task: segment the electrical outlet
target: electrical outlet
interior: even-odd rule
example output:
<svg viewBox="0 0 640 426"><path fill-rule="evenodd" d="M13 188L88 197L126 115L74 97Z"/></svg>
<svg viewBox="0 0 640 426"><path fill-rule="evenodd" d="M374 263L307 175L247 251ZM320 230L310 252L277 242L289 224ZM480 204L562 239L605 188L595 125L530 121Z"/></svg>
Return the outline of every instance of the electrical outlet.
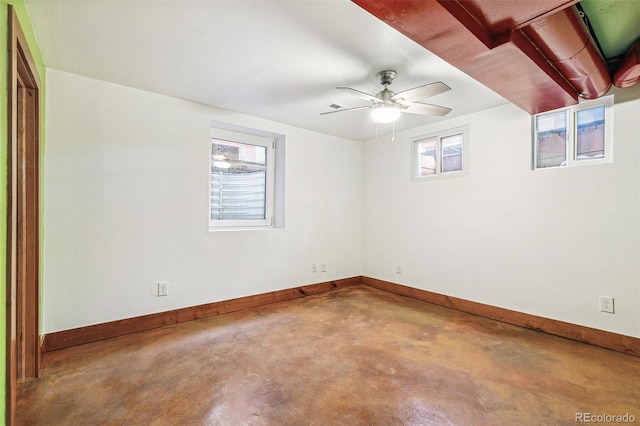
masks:
<svg viewBox="0 0 640 426"><path fill-rule="evenodd" d="M600 311L603 312L610 313L614 314L614 297L600 296L599 301L600 307Z"/></svg>
<svg viewBox="0 0 640 426"><path fill-rule="evenodd" d="M327 270L327 266L326 262L322 262L320 266L320 271L322 272L326 272Z"/></svg>
<svg viewBox="0 0 640 426"><path fill-rule="evenodd" d="M316 273L317 271L317 265L316 263L312 263L311 267L311 271L312 273Z"/></svg>
<svg viewBox="0 0 640 426"><path fill-rule="evenodd" d="M158 282L157 287L157 295L158 297L163 296L168 296L168 289L169 283L167 282Z"/></svg>
<svg viewBox="0 0 640 426"><path fill-rule="evenodd" d="M403 266L400 264L396 264L395 269L396 274L402 274L403 272Z"/></svg>

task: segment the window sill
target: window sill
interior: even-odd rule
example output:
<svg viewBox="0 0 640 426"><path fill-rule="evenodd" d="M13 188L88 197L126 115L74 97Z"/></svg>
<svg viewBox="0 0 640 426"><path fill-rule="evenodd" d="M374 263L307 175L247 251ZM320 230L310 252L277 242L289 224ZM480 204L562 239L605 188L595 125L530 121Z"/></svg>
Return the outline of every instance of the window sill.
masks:
<svg viewBox="0 0 640 426"><path fill-rule="evenodd" d="M428 176L417 177L413 177L409 183L418 184L430 182L437 182L459 180L464 180L468 177L469 173L464 171L454 172L447 173Z"/></svg>
<svg viewBox="0 0 640 426"><path fill-rule="evenodd" d="M220 232L224 232L245 231L273 231L284 230L284 227L264 226L244 226L246 227L238 226L229 226L225 227L209 227L207 231L211 233Z"/></svg>

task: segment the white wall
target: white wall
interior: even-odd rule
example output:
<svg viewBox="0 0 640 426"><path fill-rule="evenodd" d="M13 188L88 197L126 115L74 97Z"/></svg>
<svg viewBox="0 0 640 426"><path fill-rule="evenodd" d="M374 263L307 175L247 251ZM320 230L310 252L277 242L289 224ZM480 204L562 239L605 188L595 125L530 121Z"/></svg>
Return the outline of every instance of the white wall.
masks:
<svg viewBox="0 0 640 426"><path fill-rule="evenodd" d="M319 282L361 275L361 235L362 143L310 131L49 69L47 73L47 143L45 155L43 323L44 333ZM209 124L212 119L286 135L286 228L281 230L207 232L209 149ZM169 296L159 298L152 295L157 281L170 282ZM311 262L327 262L328 272L311 273Z"/></svg>
<svg viewBox="0 0 640 426"><path fill-rule="evenodd" d="M515 107L506 106L396 134L395 144L386 136L365 144L48 69L44 218L44 333L361 274L474 301L633 336L640 337L640 100L615 105L614 164L538 171L531 171L530 117ZM280 231L207 232L208 154L209 121L217 120L286 135L286 228ZM410 183L410 137L470 124L470 173L464 179ZM616 315L598 312L598 298L601 294L615 297ZM170 296L159 298L152 295L157 280L170 282ZM311 273L310 263L326 261L327 273ZM397 263L404 265L403 275L394 274Z"/></svg>
<svg viewBox="0 0 640 426"><path fill-rule="evenodd" d="M614 106L614 164L531 171L531 118L514 106L505 106L397 134L395 144L385 137L364 144L363 246L363 275L465 299L632 336L640 337L640 267L639 190L640 100ZM463 179L410 183L410 137L470 124L469 175ZM614 296L616 311L614 315L599 312L599 295ZM395 274L395 263L403 265L403 275Z"/></svg>

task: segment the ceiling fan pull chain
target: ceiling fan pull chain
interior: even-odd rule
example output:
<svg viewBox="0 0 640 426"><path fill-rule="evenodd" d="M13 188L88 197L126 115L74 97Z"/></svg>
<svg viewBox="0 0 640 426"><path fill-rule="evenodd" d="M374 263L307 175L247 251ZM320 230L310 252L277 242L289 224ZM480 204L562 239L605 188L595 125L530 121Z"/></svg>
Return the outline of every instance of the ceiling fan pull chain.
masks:
<svg viewBox="0 0 640 426"><path fill-rule="evenodd" d="M391 142L394 143L395 141L395 121L393 121L392 124L392 137Z"/></svg>

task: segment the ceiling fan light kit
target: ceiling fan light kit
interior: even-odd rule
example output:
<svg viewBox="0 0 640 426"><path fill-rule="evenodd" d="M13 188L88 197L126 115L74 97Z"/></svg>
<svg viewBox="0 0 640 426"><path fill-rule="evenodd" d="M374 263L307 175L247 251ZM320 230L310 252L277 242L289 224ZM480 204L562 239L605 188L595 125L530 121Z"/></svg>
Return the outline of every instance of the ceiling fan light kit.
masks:
<svg viewBox="0 0 640 426"><path fill-rule="evenodd" d="M323 115L339 112L350 111L354 111L364 109L371 109L371 116L374 121L378 123L389 123L393 122L399 118L401 112L423 115L438 116L443 116L449 113L452 109L435 105L426 104L418 101L423 99L443 93L450 90L448 86L441 82L432 83L420 86L398 93L391 91L388 87L397 75L396 71L390 70L385 70L377 73L376 76L378 80L385 88L374 96L353 88L341 86L336 88L372 103L371 105L337 110L321 113Z"/></svg>
<svg viewBox="0 0 640 426"><path fill-rule="evenodd" d="M400 110L397 106L392 104L388 105L382 104L372 106L371 111L371 117L375 122L380 123L389 123L394 121L398 119L400 115Z"/></svg>

